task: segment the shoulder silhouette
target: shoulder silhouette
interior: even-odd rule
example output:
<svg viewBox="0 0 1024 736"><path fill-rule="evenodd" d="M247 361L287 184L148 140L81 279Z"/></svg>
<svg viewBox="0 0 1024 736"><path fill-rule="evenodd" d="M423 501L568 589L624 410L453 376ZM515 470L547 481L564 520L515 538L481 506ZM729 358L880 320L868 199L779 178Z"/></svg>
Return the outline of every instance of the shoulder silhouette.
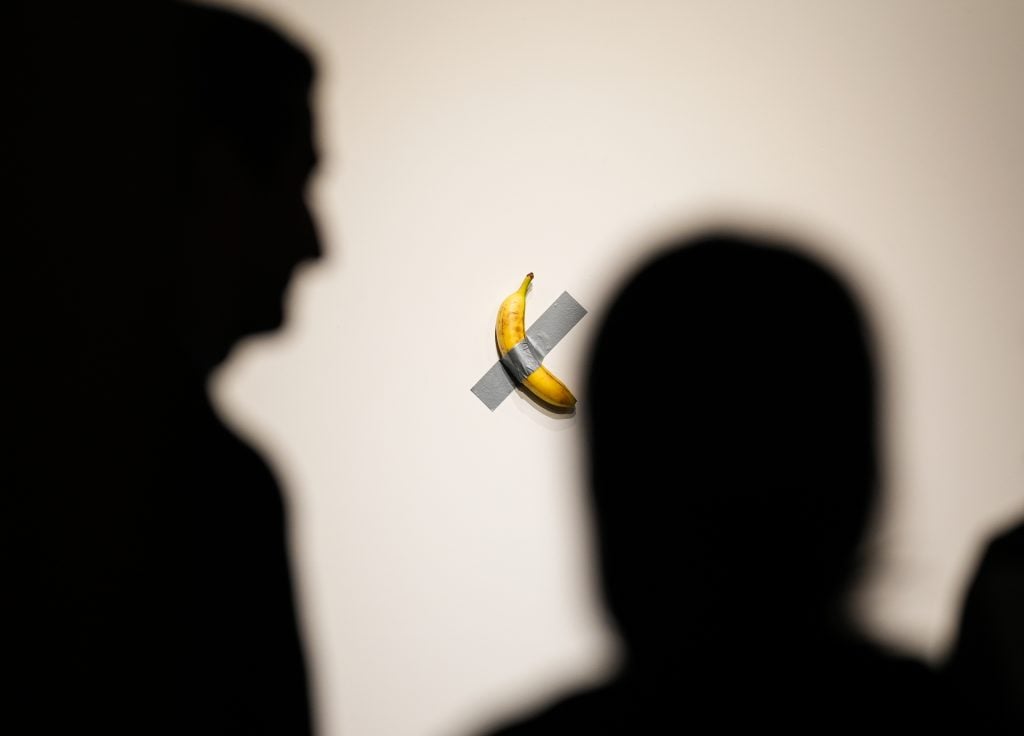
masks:
<svg viewBox="0 0 1024 736"><path fill-rule="evenodd" d="M981 559L968 585L953 646L943 666L943 672L956 698L963 703L965 714L975 733L1016 734L1024 733L1024 520L999 531L985 545Z"/></svg>

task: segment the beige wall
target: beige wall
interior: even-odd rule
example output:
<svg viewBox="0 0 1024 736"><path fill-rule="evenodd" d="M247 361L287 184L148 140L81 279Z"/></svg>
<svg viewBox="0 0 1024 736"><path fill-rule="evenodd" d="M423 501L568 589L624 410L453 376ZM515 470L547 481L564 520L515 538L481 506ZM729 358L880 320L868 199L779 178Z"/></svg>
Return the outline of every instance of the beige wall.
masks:
<svg viewBox="0 0 1024 736"><path fill-rule="evenodd" d="M887 392L888 514L874 537L880 565L860 596L865 625L884 640L934 660L945 651L965 578L983 536L1024 502L1024 2L982 2L729 2L554 0L239 0L236 4L279 22L317 55L322 168L312 194L329 258L296 279L287 333L245 344L217 377L216 396L226 415L269 453L290 493L295 551L323 735L452 736L467 734L495 709L543 696L548 687L595 674L614 657L614 644L593 606L581 480L580 418L556 422L515 396L491 415L468 390L495 358L491 332L497 303L531 270L536 273L528 319L566 289L592 311L545 362L572 387L581 388L583 349L617 280L656 234L725 214L807 235L864 290L879 326Z"/></svg>

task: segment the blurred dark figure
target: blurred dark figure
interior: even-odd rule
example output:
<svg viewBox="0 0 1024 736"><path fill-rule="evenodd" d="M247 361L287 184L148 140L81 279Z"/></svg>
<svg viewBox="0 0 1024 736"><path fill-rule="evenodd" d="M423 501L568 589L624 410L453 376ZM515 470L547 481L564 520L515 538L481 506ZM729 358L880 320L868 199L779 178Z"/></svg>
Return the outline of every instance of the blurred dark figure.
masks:
<svg viewBox="0 0 1024 736"><path fill-rule="evenodd" d="M282 302L296 266L321 254L303 192L315 161L310 104L313 67L307 54L267 24L232 13L176 2L38 3L20 7L24 56L18 184L27 197L18 217L18 253L28 261L16 278L27 286L14 320L18 355L15 473L19 532L12 552L32 588L4 603L20 615L19 696L11 700L30 717L16 733L245 734L308 734L312 718L305 654L296 615L285 509L276 476L259 454L224 424L209 402L207 379L241 338L282 326Z"/></svg>
<svg viewBox="0 0 1024 736"><path fill-rule="evenodd" d="M967 588L957 634L943 668L952 690L963 704L971 723L975 725L973 733L1024 734L1024 520L997 533L986 546L979 564Z"/></svg>
<svg viewBox="0 0 1024 736"><path fill-rule="evenodd" d="M879 475L876 441L876 381L869 328L850 289L798 245L723 231L710 231L666 245L627 280L610 307L592 350L586 409L590 481L604 600L624 644L624 663L616 677L602 687L570 695L496 733L515 734L796 733L818 734L887 732L890 727L922 734L936 722L935 676L926 664L874 644L860 636L844 614L844 601L862 563L861 540L874 509Z"/></svg>

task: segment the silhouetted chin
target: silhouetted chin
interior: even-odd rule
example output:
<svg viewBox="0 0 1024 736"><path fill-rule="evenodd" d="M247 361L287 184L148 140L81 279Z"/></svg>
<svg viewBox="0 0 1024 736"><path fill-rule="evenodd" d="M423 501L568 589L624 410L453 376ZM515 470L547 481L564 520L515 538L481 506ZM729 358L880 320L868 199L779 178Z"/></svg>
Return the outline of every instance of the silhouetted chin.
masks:
<svg viewBox="0 0 1024 736"><path fill-rule="evenodd" d="M225 335L223 339L216 344L196 349L193 354L194 369L203 377L212 372L229 359L237 346L247 339L273 333L282 328L285 322L283 306L278 302L271 308L266 308L260 313L248 313L244 322L237 325L230 335Z"/></svg>
<svg viewBox="0 0 1024 736"><path fill-rule="evenodd" d="M276 331L283 327L285 322L284 309L280 298L276 302L272 302L271 307L258 314L253 314L247 325L242 337L254 336Z"/></svg>

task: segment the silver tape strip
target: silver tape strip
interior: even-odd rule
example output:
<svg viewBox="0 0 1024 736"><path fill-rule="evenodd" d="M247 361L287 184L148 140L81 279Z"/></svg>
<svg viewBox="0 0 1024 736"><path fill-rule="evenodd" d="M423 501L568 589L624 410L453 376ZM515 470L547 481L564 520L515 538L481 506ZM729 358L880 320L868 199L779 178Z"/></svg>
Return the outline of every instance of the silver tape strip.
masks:
<svg viewBox="0 0 1024 736"><path fill-rule="evenodd" d="M567 292L563 292L553 303L527 330L526 337L532 344L539 359L543 359L552 348L586 315L587 311Z"/></svg>
<svg viewBox="0 0 1024 736"><path fill-rule="evenodd" d="M516 385L537 368L548 353L588 312L567 292L563 292L528 329L525 338L490 368L471 390L492 412L514 391Z"/></svg>
<svg viewBox="0 0 1024 736"><path fill-rule="evenodd" d="M496 362L471 390L491 411L495 410L507 396L513 392L516 384L500 362Z"/></svg>
<svg viewBox="0 0 1024 736"><path fill-rule="evenodd" d="M536 349L530 342L530 338L527 336L501 357L500 361L515 382L520 383L541 366L541 358L536 355Z"/></svg>

